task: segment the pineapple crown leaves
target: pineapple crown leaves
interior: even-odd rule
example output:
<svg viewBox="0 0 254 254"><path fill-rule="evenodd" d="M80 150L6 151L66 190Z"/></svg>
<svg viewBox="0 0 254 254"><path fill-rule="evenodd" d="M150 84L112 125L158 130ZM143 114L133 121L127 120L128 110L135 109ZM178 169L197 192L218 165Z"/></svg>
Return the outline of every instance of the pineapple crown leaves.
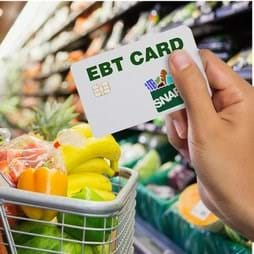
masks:
<svg viewBox="0 0 254 254"><path fill-rule="evenodd" d="M72 106L73 97L69 96L64 103L57 103L56 101L52 102L46 102L42 108L37 108L33 111L35 111L35 115L34 120L32 124L32 128L35 133L39 134L49 141L53 141L56 137L59 131L65 128L71 127L71 122L74 118L78 116L78 113L75 113L75 109L73 105Z"/></svg>

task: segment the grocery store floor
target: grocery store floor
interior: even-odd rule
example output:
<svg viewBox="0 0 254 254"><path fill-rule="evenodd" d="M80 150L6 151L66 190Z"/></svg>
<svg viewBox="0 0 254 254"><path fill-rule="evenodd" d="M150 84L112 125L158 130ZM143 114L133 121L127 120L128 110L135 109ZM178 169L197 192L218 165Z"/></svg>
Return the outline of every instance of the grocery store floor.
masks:
<svg viewBox="0 0 254 254"><path fill-rule="evenodd" d="M141 219L140 217L136 216L135 234L134 245L135 249L134 254L185 254L182 250L166 237L162 234L156 230L146 222Z"/></svg>

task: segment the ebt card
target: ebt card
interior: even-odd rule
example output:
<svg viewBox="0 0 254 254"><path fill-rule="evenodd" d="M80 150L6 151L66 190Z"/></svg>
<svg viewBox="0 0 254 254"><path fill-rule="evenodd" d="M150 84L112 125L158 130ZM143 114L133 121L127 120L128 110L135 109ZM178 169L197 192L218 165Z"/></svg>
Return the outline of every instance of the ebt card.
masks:
<svg viewBox="0 0 254 254"><path fill-rule="evenodd" d="M71 68L74 78L87 118L95 136L100 136L112 133L146 122L155 118L160 114L166 114L184 108L183 102L169 72L168 63L169 54L175 50L180 49L184 49L190 54L201 70L204 74L202 63L191 30L186 26L181 26L161 33L157 33L145 36L140 40L107 52L83 60L73 64ZM195 83L192 88L195 89Z"/></svg>

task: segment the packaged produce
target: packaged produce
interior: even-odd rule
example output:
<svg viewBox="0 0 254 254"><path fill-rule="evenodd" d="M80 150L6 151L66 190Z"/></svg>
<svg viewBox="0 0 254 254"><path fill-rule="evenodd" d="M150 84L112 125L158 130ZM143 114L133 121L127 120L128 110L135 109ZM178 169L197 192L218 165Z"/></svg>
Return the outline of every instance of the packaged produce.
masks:
<svg viewBox="0 0 254 254"><path fill-rule="evenodd" d="M109 39L108 40L105 47L106 50L113 49L119 45L121 38L122 40L122 35L124 27L124 25L123 21L120 20L115 23L113 27L112 32Z"/></svg>
<svg viewBox="0 0 254 254"><path fill-rule="evenodd" d="M68 56L68 61L72 63L76 61L78 61L82 59L84 55L83 51L81 50L76 50L71 52L70 52Z"/></svg>
<svg viewBox="0 0 254 254"><path fill-rule="evenodd" d="M153 136L151 133L146 132L142 132L139 136L138 138L138 142L143 145L148 147Z"/></svg>
<svg viewBox="0 0 254 254"><path fill-rule="evenodd" d="M188 187L180 194L179 198L178 207L180 215L188 222L196 226L197 227L206 229L210 231L216 232L222 229L223 227L223 223L212 213L207 209L201 200L198 190L198 188L197 184L193 184Z"/></svg>
<svg viewBox="0 0 254 254"><path fill-rule="evenodd" d="M79 240L83 240L83 233L86 241L97 242L107 241L107 239L112 230L110 228L116 226L117 222L116 218L111 217L107 218L100 217L84 216L66 213L62 214L61 212L58 216L58 222L62 223L62 221L65 225L64 231L73 237ZM103 198L91 189L85 186L81 191L74 194L70 197L72 198L91 201L104 201ZM81 228L68 227L68 225L78 226ZM84 229L87 227L93 229ZM106 228L104 231L100 229Z"/></svg>
<svg viewBox="0 0 254 254"><path fill-rule="evenodd" d="M240 70L247 67L251 67L252 65L252 60L253 62L252 55L252 50L250 49L246 49L241 51L232 57L227 63L230 67L232 67L235 71Z"/></svg>
<svg viewBox="0 0 254 254"><path fill-rule="evenodd" d="M139 144L125 143L121 145L121 155L120 162L119 160L120 165L128 165L133 162L135 162L142 158L145 155L146 151L145 147L141 144Z"/></svg>
<svg viewBox="0 0 254 254"><path fill-rule="evenodd" d="M128 31L124 37L122 42L124 43L128 43L132 41L136 40L145 33L147 26L148 13L146 12L142 12L144 13L141 13L138 20L136 24L131 27L129 31Z"/></svg>
<svg viewBox="0 0 254 254"><path fill-rule="evenodd" d="M141 182L145 182L160 166L161 163L159 155L156 151L157 150L150 150L144 158L142 159L135 165L134 170L136 170L139 174L139 179Z"/></svg>
<svg viewBox="0 0 254 254"><path fill-rule="evenodd" d="M92 56L96 54L102 49L108 34L103 31L97 31L97 33L96 33L91 36L92 38L92 40L90 44L85 53L86 58L87 57Z"/></svg>
<svg viewBox="0 0 254 254"><path fill-rule="evenodd" d="M3 254L8 254L8 252L6 246L5 247L2 235L2 233L0 230L0 253Z"/></svg>
<svg viewBox="0 0 254 254"><path fill-rule="evenodd" d="M66 196L67 192L67 175L62 171L58 169L50 169L46 167L41 167L37 168L28 168L24 170L21 174L18 180L18 186L17 184L18 189L29 191L42 193L52 195ZM57 215L56 211L49 210L38 208L23 206L20 207L28 217L33 219L37 219L50 221Z"/></svg>
<svg viewBox="0 0 254 254"><path fill-rule="evenodd" d="M70 236L65 233L62 234L61 230L56 226L52 224L39 223L35 222L23 222L16 227L16 231L21 231L13 234L14 240L16 245L23 246L24 248L20 247L17 250L18 254L24 254L45 253L50 251L53 252L57 252L61 251L66 254L78 254L82 253L82 246L80 243L74 242ZM93 254L92 247L86 245L84 248L84 253L89 254ZM45 250L40 252L34 250L40 249ZM29 246L31 249L25 248ZM64 239L62 242L62 236Z"/></svg>
<svg viewBox="0 0 254 254"><path fill-rule="evenodd" d="M71 73L72 72L69 72L66 77L65 80L65 81L67 84L66 86L68 91L71 92L75 91L76 90L76 86L74 80L73 81L73 77Z"/></svg>
<svg viewBox="0 0 254 254"><path fill-rule="evenodd" d="M58 90L60 90L62 83L62 76L59 74L54 74L52 75L44 81L43 89L42 90L43 94L52 94Z"/></svg>
<svg viewBox="0 0 254 254"><path fill-rule="evenodd" d="M13 204L8 204L8 203L4 205L5 212L7 216L22 216L23 214L21 210L20 211L19 207ZM8 217L7 219L10 226L11 227L15 226L17 222L15 218L11 217ZM3 225L2 218L0 218L0 227L4 226Z"/></svg>
<svg viewBox="0 0 254 254"><path fill-rule="evenodd" d="M186 169L183 165L179 164L176 164L169 170L168 175L168 182L171 187L178 191L181 191L187 186L191 183L193 183L195 179L195 175L193 171Z"/></svg>
<svg viewBox="0 0 254 254"><path fill-rule="evenodd" d="M42 166L46 163L50 163L52 165L56 168L63 169L63 165L58 151L54 149L53 145L36 137L32 135L25 134L16 138L5 144L0 147L0 171L7 180L11 185L16 186L20 175L25 169L30 167L35 168Z"/></svg>
<svg viewBox="0 0 254 254"><path fill-rule="evenodd" d="M176 163L174 162L169 162L162 164L160 168L153 173L147 180L143 182L143 184L147 184L164 185L168 185L168 172L174 167Z"/></svg>
<svg viewBox="0 0 254 254"><path fill-rule="evenodd" d="M170 199L176 195L175 190L168 186L164 185L160 185L148 184L146 187L155 194L158 198L163 199Z"/></svg>

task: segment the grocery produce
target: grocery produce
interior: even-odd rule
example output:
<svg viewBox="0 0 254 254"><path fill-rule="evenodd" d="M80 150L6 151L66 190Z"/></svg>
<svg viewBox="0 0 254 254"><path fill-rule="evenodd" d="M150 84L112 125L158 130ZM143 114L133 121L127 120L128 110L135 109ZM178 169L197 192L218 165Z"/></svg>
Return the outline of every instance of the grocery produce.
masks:
<svg viewBox="0 0 254 254"><path fill-rule="evenodd" d="M56 226L51 224L40 223L34 222L23 222L16 227L16 231L19 231L19 233L14 233L13 235L16 246L17 245L23 246L23 248L19 247L17 250L18 254L42 254L50 251L55 253L56 252L63 251L60 253L69 254L78 254L82 253L82 245L79 243L73 242L71 236L67 235L66 233L62 234L61 230ZM84 253L93 254L92 247L86 245L84 248ZM36 251L36 253L34 249L28 249L30 248L41 249L41 251ZM61 240L63 236L63 243Z"/></svg>
<svg viewBox="0 0 254 254"><path fill-rule="evenodd" d="M20 211L19 207L13 204L5 204L4 206L5 212L7 216L18 216L22 215L22 211ZM12 217L8 217L7 219L10 226L12 227L16 225L16 219ZM0 218L0 227L4 226L3 225L2 218Z"/></svg>
<svg viewBox="0 0 254 254"><path fill-rule="evenodd" d="M11 135L10 131L6 128L0 128L0 145L4 145L3 144L10 141Z"/></svg>
<svg viewBox="0 0 254 254"><path fill-rule="evenodd" d="M90 160L89 160L72 169L69 169L69 174L75 174L80 173L91 172L108 175L110 177L112 177L115 173L113 169L111 169L109 164L105 159L101 158L95 158Z"/></svg>
<svg viewBox="0 0 254 254"><path fill-rule="evenodd" d="M153 192L158 198L163 199L170 199L175 196L175 190L168 186L162 185L159 186L159 185L150 184L146 186L146 188Z"/></svg>
<svg viewBox="0 0 254 254"><path fill-rule="evenodd" d="M134 164L135 165L138 160L139 160L145 155L146 151L144 145L140 144L134 144L127 142L123 144L121 144L121 157L119 163L124 166L130 167Z"/></svg>
<svg viewBox="0 0 254 254"><path fill-rule="evenodd" d="M149 178L160 166L160 163L161 165L159 154L154 150L152 150L148 152L145 157L138 162L134 168L139 174L139 179L142 183L143 182Z"/></svg>
<svg viewBox="0 0 254 254"><path fill-rule="evenodd" d="M105 191L100 189L94 188L92 188L90 189L97 193L100 197L102 197L104 201L111 201L115 199L116 197L114 193L110 191Z"/></svg>
<svg viewBox="0 0 254 254"><path fill-rule="evenodd" d="M72 96L71 96L63 103L58 103L55 101L51 103L50 102L46 102L43 107L44 108L37 108L35 111L35 115L34 120L32 124L32 128L34 132L41 136L46 140L49 141L53 141L56 137L58 132L63 129L66 128L70 127L70 123L77 115L74 111L74 106L72 106Z"/></svg>
<svg viewBox="0 0 254 254"><path fill-rule="evenodd" d="M112 185L109 179L105 176L101 174L95 173L85 172L87 173L72 174L68 175L68 196L70 196L74 193L78 192L85 187L94 188L110 192L112 191Z"/></svg>
<svg viewBox="0 0 254 254"><path fill-rule="evenodd" d="M116 218L111 217L107 218L100 217L84 216L66 213L65 214L59 213L58 218L58 222L63 222L65 225L64 231L73 237L79 240L83 240L83 233L85 233L84 237L86 241L99 242L106 241L108 237L111 232L111 227L116 225L117 221ZM104 201L103 198L91 189L86 187L79 192L72 195L71 198L86 200L91 201ZM72 225L81 227L80 229L78 228L68 227L68 225ZM94 228L92 229L88 229L84 231L84 227ZM104 231L100 229L106 228ZM106 222L103 221L106 220Z"/></svg>
<svg viewBox="0 0 254 254"><path fill-rule="evenodd" d="M172 166L168 173L168 184L176 190L179 191L181 191L187 186L195 181L195 175L193 171L189 170L182 165L180 164L176 164Z"/></svg>
<svg viewBox="0 0 254 254"><path fill-rule="evenodd" d="M226 225L223 227L225 227L225 231L227 235L231 240L240 244L245 245L250 247L251 245L251 241L249 241L245 238L239 233L228 226Z"/></svg>
<svg viewBox="0 0 254 254"><path fill-rule="evenodd" d="M0 230L0 253L3 254L8 254L8 252L5 245L4 246L3 236L2 238L2 233Z"/></svg>
<svg viewBox="0 0 254 254"><path fill-rule="evenodd" d="M38 138L32 135L25 134L16 138L5 144L0 147L0 171L5 177L8 181L10 185L16 186L18 179L19 175L28 167L36 167L50 161L51 164L56 164L58 167L63 165L59 165L59 159L57 155L54 150L53 146L49 143Z"/></svg>
<svg viewBox="0 0 254 254"><path fill-rule="evenodd" d="M93 254L111 254L112 252L112 247L110 250L110 246L109 244L106 244L102 245L98 245L93 247Z"/></svg>
<svg viewBox="0 0 254 254"><path fill-rule="evenodd" d="M54 195L66 196L67 188L67 175L63 171L56 169L50 169L46 167L41 167L39 168L28 168L21 174L19 178L17 187L23 190L36 192ZM56 216L57 212L49 210L38 208L24 206L20 206L24 212L28 217L33 219L52 220Z"/></svg>
<svg viewBox="0 0 254 254"><path fill-rule="evenodd" d="M148 150L153 149L157 151L159 153L162 164L163 163L169 160L173 160L175 155L176 155L176 151L175 150L169 143L166 135L158 134L152 134L147 132L143 132L139 135L138 140L138 142L145 146Z"/></svg>
<svg viewBox="0 0 254 254"><path fill-rule="evenodd" d="M115 172L118 171L118 161L120 157L121 152L120 147L115 140L113 136L109 135L99 138L93 137L89 125L83 124L73 128L65 130L59 133L55 142L55 146L61 150L66 167L68 171L71 171L89 160L97 158L104 158L110 161L110 166Z"/></svg>
<svg viewBox="0 0 254 254"><path fill-rule="evenodd" d="M200 228L204 228L211 231L216 232L222 229L223 227L223 223L213 214L208 210L202 202L198 191L198 187L197 184L193 184L188 187L180 194L178 206L179 212L182 217L187 221L192 224Z"/></svg>

